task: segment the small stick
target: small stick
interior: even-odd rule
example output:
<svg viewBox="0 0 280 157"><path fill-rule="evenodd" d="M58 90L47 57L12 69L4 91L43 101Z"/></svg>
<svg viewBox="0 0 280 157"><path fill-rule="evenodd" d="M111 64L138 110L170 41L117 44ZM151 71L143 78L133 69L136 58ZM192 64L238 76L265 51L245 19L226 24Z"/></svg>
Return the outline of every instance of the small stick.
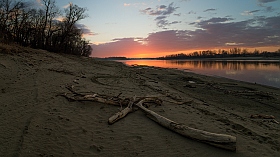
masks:
<svg viewBox="0 0 280 157"><path fill-rule="evenodd" d="M254 118L267 119L274 119L276 118L272 115L266 115L258 114L254 114L256 115L251 115L250 118Z"/></svg>
<svg viewBox="0 0 280 157"><path fill-rule="evenodd" d="M129 113L133 111L133 108L132 107L136 99L136 96L135 96L131 99L130 100L130 101L127 107L119 112L118 112L109 118L108 123L111 124L112 124L124 117Z"/></svg>

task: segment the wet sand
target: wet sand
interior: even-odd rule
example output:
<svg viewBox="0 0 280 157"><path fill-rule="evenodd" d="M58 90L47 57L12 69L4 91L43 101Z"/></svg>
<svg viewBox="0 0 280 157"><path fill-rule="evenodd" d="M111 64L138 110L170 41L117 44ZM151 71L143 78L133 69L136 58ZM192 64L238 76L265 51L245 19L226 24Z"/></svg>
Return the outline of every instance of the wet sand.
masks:
<svg viewBox="0 0 280 157"><path fill-rule="evenodd" d="M145 156L260 156L280 156L280 124L276 124L280 121L280 90L276 88L226 79L207 76L184 72L179 70L142 66L129 67L121 63L110 61L100 61L90 58L50 53L46 51L0 44L0 131L0 156ZM67 92L66 86L73 86L75 91L83 93L95 93L116 96L120 94L121 99L136 96L156 96L163 100L163 106L153 105L149 108L159 114L179 123L195 128L211 132L231 135L237 137L236 152L228 151L184 137L164 128L145 116L139 109L112 125L107 125L108 118L120 110L121 106L114 106L96 102L86 101L69 101L63 97L57 95ZM249 117L256 114L273 115L276 119L259 119Z"/></svg>

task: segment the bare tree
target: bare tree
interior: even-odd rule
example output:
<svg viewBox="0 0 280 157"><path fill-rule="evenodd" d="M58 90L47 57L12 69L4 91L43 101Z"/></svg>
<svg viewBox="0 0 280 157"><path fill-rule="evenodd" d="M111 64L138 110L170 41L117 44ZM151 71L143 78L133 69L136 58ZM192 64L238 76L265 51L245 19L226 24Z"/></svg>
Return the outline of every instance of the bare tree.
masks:
<svg viewBox="0 0 280 157"><path fill-rule="evenodd" d="M42 0L44 7L44 14L45 12L44 18L45 18L43 22L43 26L41 32L42 30L42 40L45 48L51 46L50 39L52 35L56 30L54 30L53 23L54 19L59 15L59 10L56 6L55 4L55 0Z"/></svg>
<svg viewBox="0 0 280 157"><path fill-rule="evenodd" d="M0 0L0 38L2 37L4 41L9 37L11 41L14 41L22 45L26 46L30 46L36 48L40 48L56 52L61 52L73 54L78 55L89 56L92 50L88 43L82 36L83 32L76 25L78 21L83 19L87 17L85 13L86 9L70 3L68 8L65 9L64 17L62 21L56 20L61 11L56 7L55 0L42 0L42 7L36 8L26 7L31 6L26 3L28 2L23 2L23 0Z"/></svg>
<svg viewBox="0 0 280 157"><path fill-rule="evenodd" d="M64 52L67 51L68 51L69 44L71 44L71 41L68 41L72 38L75 38L75 36L80 36L82 35L80 31L78 31L75 25L78 21L83 19L87 17L87 16L85 13L86 9L78 6L71 3L69 3L69 7L65 9L65 17L62 22L63 22L64 28L63 26L62 37L61 47L64 47Z"/></svg>
<svg viewBox="0 0 280 157"><path fill-rule="evenodd" d="M18 13L19 9L23 7L23 2L19 1L11 0L0 0L0 18L1 16L0 23L0 30L3 34L4 39L6 40L10 40L10 39L14 34L13 30L15 25L15 18L17 18Z"/></svg>

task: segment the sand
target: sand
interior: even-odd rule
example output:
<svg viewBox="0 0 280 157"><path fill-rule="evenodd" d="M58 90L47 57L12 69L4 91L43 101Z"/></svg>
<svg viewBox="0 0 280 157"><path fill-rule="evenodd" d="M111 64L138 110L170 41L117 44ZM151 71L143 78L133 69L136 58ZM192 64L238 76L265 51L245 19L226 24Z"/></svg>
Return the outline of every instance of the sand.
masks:
<svg viewBox="0 0 280 157"><path fill-rule="evenodd" d="M174 69L167 69L154 67L140 66L129 67L121 63L110 61L100 61L90 58L50 53L43 50L37 50L15 46L0 45L0 152L0 156L122 156L203 156L211 157L226 156L280 156L280 124L275 123L280 121L280 90L276 88L226 79L206 76L189 73ZM69 92L65 87L74 86L74 91L81 92L98 93L112 96L116 96L121 93L121 99L136 96L156 96L163 100L163 106L152 105L149 109L179 123L183 123L188 126L206 131L237 136L237 151L233 152L214 147L179 135L159 125L150 119L139 109L112 125L107 125L108 118L119 111L122 107L87 101L69 101L58 94ZM273 115L276 119L254 119L249 117L253 114Z"/></svg>

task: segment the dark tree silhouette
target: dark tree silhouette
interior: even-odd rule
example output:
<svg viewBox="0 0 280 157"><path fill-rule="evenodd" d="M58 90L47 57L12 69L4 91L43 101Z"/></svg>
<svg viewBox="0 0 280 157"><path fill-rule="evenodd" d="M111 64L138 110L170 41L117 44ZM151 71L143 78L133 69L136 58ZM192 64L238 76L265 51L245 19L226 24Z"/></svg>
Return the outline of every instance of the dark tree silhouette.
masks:
<svg viewBox="0 0 280 157"><path fill-rule="evenodd" d="M196 51L192 53L188 54L184 54L184 53L168 55L164 57L159 57L159 59L184 59L203 58L220 58L239 57L275 57L279 58L280 56L280 49L274 52L269 52L265 51L261 52L260 51L256 49L252 52L250 52L246 49L237 48L233 48L228 50L223 50L219 49L217 52L216 50Z"/></svg>
<svg viewBox="0 0 280 157"><path fill-rule="evenodd" d="M76 55L89 56L92 50L89 42L82 37L83 32L76 26L77 22L87 17L85 13L86 9L70 3L68 9L67 7L62 14L62 11L57 8L55 0L42 0L42 7L37 9L30 7L30 2L24 2L21 0L0 0L0 40L7 42L15 42L21 45L25 46L29 46L35 48L45 49L51 51L59 53L67 53ZM56 20L59 15L63 17L63 21Z"/></svg>

